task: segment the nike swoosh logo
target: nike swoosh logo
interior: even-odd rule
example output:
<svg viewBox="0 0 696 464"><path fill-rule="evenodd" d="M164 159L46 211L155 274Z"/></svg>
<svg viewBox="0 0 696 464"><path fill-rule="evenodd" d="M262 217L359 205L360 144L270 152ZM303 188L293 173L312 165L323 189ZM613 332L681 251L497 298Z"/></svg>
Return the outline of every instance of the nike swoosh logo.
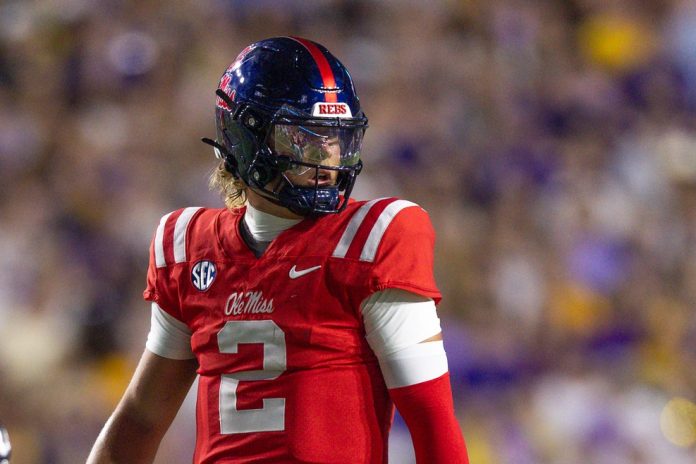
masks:
<svg viewBox="0 0 696 464"><path fill-rule="evenodd" d="M289 276L291 279L295 279L305 275L321 268L321 265L317 265L319 266L316 266L301 270L296 270L296 266L292 267L289 272Z"/></svg>

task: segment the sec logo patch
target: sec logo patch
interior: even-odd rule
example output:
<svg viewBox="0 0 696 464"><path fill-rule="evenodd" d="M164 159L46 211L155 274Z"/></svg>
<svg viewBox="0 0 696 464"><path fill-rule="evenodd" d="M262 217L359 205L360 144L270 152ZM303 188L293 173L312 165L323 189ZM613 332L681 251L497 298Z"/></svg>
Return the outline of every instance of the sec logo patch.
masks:
<svg viewBox="0 0 696 464"><path fill-rule="evenodd" d="M202 260L195 264L192 270L191 277L193 285L200 291L205 291L209 289L213 282L216 276L216 268L213 262L206 260Z"/></svg>

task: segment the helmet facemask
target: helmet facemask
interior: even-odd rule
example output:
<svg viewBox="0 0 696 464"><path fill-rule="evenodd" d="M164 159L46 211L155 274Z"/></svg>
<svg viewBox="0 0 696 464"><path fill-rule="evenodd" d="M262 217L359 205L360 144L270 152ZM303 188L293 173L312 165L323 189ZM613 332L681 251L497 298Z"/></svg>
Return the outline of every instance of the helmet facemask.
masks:
<svg viewBox="0 0 696 464"><path fill-rule="evenodd" d="M272 115L250 106L229 111L219 109L218 120L218 151L223 151L222 155L228 169L261 196L299 215L316 215L341 212L346 206L356 178L362 168L360 150L367 121L365 117L352 118L327 118L308 115L288 105L284 105Z"/></svg>

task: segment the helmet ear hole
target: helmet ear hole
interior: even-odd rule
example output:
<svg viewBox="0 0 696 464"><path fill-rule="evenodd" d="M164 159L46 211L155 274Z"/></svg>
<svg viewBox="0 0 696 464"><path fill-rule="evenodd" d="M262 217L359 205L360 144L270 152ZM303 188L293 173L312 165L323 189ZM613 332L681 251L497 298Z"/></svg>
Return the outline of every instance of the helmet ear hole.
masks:
<svg viewBox="0 0 696 464"><path fill-rule="evenodd" d="M263 160L259 159L256 163L254 163L249 173L249 177L251 181L260 187L264 187L275 178L278 172L277 168L269 164L264 158Z"/></svg>
<svg viewBox="0 0 696 464"><path fill-rule="evenodd" d="M264 119L260 116L254 112L246 110L244 114L240 116L243 124L248 128L253 131L257 131L261 129L264 125Z"/></svg>

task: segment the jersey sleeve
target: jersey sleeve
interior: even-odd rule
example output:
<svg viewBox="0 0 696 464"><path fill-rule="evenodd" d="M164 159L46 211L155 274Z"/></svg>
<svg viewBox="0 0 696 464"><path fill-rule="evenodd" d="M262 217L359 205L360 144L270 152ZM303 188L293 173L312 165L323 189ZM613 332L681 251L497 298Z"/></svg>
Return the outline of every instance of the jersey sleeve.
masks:
<svg viewBox="0 0 696 464"><path fill-rule="evenodd" d="M387 225L380 240L375 240L377 246L374 251L374 260L372 269L371 286L373 291L379 291L390 288L396 288L409 291L425 297L431 298L437 303L441 300L441 295L436 284L433 271L435 234L428 213L416 204L400 210Z"/></svg>
<svg viewBox="0 0 696 464"><path fill-rule="evenodd" d="M143 292L143 296L145 300L156 303L159 303L160 297L157 287L158 279L157 273L158 273L155 261L154 252L154 246L156 238L153 238L150 245L149 252L149 261L146 280L146 287Z"/></svg>
<svg viewBox="0 0 696 464"><path fill-rule="evenodd" d="M170 213L162 217L157 229L150 245L149 260L146 281L146 287L143 294L145 300L155 303L164 311L179 321L183 321L174 279L170 278L170 270L164 257L165 241L165 235L170 227L168 226L172 213Z"/></svg>
<svg viewBox="0 0 696 464"><path fill-rule="evenodd" d="M151 314L151 327L147 339L146 348L153 353L166 358L178 360L191 359L194 357L191 346L191 337L192 333L190 328L161 309L157 304L153 302Z"/></svg>

